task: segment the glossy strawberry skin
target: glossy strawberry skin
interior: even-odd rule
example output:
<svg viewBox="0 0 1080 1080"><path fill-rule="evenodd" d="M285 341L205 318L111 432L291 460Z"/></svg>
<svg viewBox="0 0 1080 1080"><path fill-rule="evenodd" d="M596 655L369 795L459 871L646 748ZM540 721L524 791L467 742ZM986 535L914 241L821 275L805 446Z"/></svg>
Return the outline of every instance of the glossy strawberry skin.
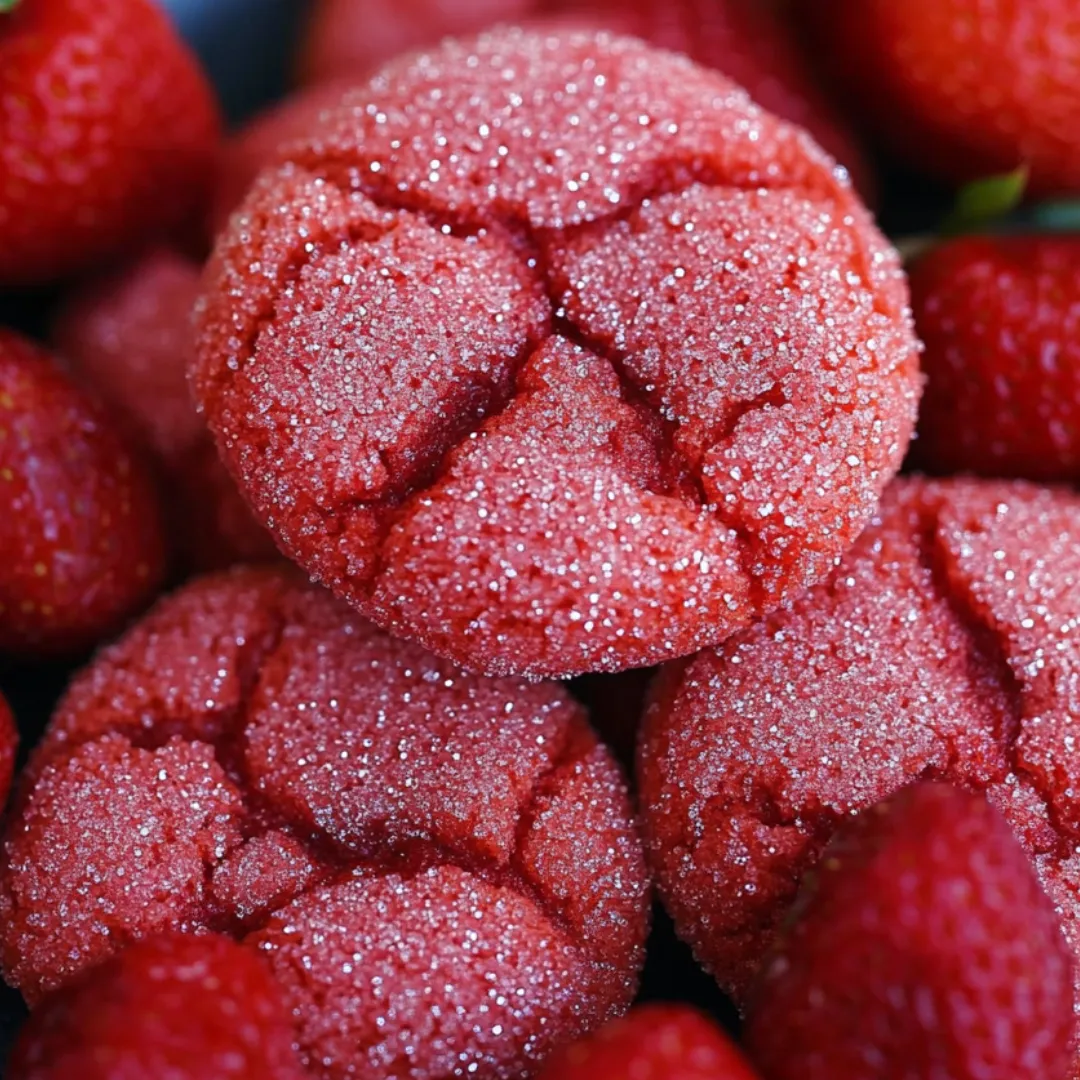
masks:
<svg viewBox="0 0 1080 1080"><path fill-rule="evenodd" d="M838 833L801 893L772 957L766 961L750 999L746 1032L748 1052L767 1080L938 1080L1041 1080L1071 1076L1073 1024L1070 958L1053 905L1041 890L1029 860L1001 815L979 796L937 783L922 781L860 814Z"/></svg>
<svg viewBox="0 0 1080 1080"><path fill-rule="evenodd" d="M36 1011L21 1034L6 1075L12 1080L162 1080L300 1080L303 1075L294 1053L292 1028L278 985L255 952L217 935L190 936L175 934L140 942L88 973L80 982L52 996Z"/></svg>
<svg viewBox="0 0 1080 1080"><path fill-rule="evenodd" d="M712 1021L691 1007L681 1004L647 1004L639 1007L585 1039L566 1048L549 1060L538 1080L756 1080L756 1075L727 1035Z"/></svg>
<svg viewBox="0 0 1080 1080"><path fill-rule="evenodd" d="M29 657L75 652L96 644L151 599L165 572L164 542L158 501L153 483L120 434L114 419L70 381L51 356L38 345L0 328L0 653Z"/></svg>
<svg viewBox="0 0 1080 1080"><path fill-rule="evenodd" d="M1048 236L968 237L944 243L919 259L911 270L912 299L918 331L926 346L922 364L927 378L914 453L921 467L938 473L971 472L983 475L1066 482L1080 479L1080 279L1080 238Z"/></svg>
<svg viewBox="0 0 1080 1080"><path fill-rule="evenodd" d="M98 261L193 221L211 190L221 125L212 92L197 64L153 0L23 0L10 13L0 15L0 288L41 284L94 267Z"/></svg>
<svg viewBox="0 0 1080 1080"><path fill-rule="evenodd" d="M1080 113L1080 23L1072 0L795 0L799 11L818 45L823 67L836 77L846 99L864 115L868 128L903 155L914 168L956 183L1013 169L1025 161L1030 166L1032 190L1063 193L1080 189L1080 141L1077 137L1077 117Z"/></svg>

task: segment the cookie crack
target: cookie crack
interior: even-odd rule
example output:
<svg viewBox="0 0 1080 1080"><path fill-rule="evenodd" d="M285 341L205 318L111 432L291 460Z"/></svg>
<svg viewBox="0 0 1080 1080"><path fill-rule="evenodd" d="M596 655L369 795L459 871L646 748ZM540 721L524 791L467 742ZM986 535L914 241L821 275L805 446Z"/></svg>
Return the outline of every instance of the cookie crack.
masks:
<svg viewBox="0 0 1080 1080"><path fill-rule="evenodd" d="M553 902L533 880L522 862L522 850L545 798L557 792L558 777L566 768L587 755L590 747L585 740L575 739L573 731L566 731L563 744L536 777L520 802L512 849L505 861L469 853L426 838L410 850L397 843L376 838L364 855L339 844L324 833L304 828L299 831L305 845L317 859L323 854L335 866L330 876L319 876L303 888L263 910L258 917L243 921L245 936L259 932L279 913L297 901L314 894L321 889L343 883L355 877L375 880L394 876L404 881L414 880L434 869L454 868L497 888L514 892L527 901L593 965L602 965L590 942L578 932L561 906ZM300 823L288 821L287 825L295 830Z"/></svg>
<svg viewBox="0 0 1080 1080"><path fill-rule="evenodd" d="M491 399L478 409L472 422L454 430L452 441L418 471L396 476L392 489L376 498L350 497L312 508L330 537L343 535L351 518L366 511L375 514L372 556L359 585L371 594L386 573L388 540L395 527L412 514L417 502L442 481L456 452L517 399L516 376L527 359L548 337L559 333L609 363L619 379L623 399L637 408L648 408L657 420L662 439L661 461L684 479L682 499L710 512L731 535L752 611L763 611L770 599L761 574L761 539L734 508L710 502L699 462L690 461L677 445L677 425L627 371L627 360L568 319L541 254L543 247L525 212L493 197L473 211L433 209L422 185L408 186L393 183L392 171L372 172L364 154L299 148L290 153L288 163L335 190L344 205L359 197L385 215L407 213L455 235L472 235L491 228L502 229L522 243L522 259L543 285L554 320L546 336L526 341L513 362L508 397ZM722 176L702 159L670 157L650 163L649 174L608 211L594 212L584 224L602 226L631 216L654 198L680 194L696 186L737 191L791 191L830 207L837 216L856 203L853 195L827 175L749 181ZM394 220L353 222L345 229L293 250L268 309L250 325L245 351L248 360L256 354L259 342L279 313L280 296L312 265L335 247L383 237L396 226ZM722 423L719 439L730 438L741 420L751 413L773 407L786 396L778 382L750 400L734 402ZM855 228L855 258L876 312L893 315L871 276L876 257L870 236ZM550 230L555 235L566 235L577 223ZM673 490L653 493L680 499Z"/></svg>
<svg viewBox="0 0 1080 1080"><path fill-rule="evenodd" d="M766 609L766 590L758 570L759 538L741 519L735 510L711 499L705 488L702 465L690 459L678 445L676 438L678 427L636 382L627 371L628 358L573 323L564 313L560 312L557 325L563 327L563 333L608 363L618 377L624 402L644 404L657 419L663 436L662 452L668 465L692 486L695 507L713 517L733 535L740 569L748 589L750 606L758 614ZM729 417L730 431L728 437L742 417L753 411L770 407L778 388L774 386L745 405L734 418ZM660 493L667 497L678 498L670 493Z"/></svg>
<svg viewBox="0 0 1080 1080"><path fill-rule="evenodd" d="M995 680L1008 701L1008 714L1002 717L1002 729L997 733L1009 771L1030 788L1044 807L1049 822L1065 844L1074 831L1062 818L1049 787L1043 777L1024 763L1019 756L1018 742L1023 733L1025 688L1013 669L1000 636L978 608L956 592L950 583L944 559L945 554L938 533L940 506L925 528L918 548L924 567L928 570L935 594L946 605L966 631L977 655L991 667L995 674ZM947 743L950 770L959 771L959 761L952 745Z"/></svg>
<svg viewBox="0 0 1080 1080"><path fill-rule="evenodd" d="M395 526L408 519L415 510L417 502L424 498L445 479L451 468L454 455L472 440L489 423L508 411L522 397L517 388L517 376L528 360L544 342L529 338L523 343L509 365L508 393L497 393L493 385L488 399L469 424L459 424L449 445L426 462L418 472L401 475L385 496L377 499L345 497L336 500L324 511L327 524L337 517L350 517L362 511L381 514L380 533L367 576L367 587L371 592L386 571L388 539Z"/></svg>

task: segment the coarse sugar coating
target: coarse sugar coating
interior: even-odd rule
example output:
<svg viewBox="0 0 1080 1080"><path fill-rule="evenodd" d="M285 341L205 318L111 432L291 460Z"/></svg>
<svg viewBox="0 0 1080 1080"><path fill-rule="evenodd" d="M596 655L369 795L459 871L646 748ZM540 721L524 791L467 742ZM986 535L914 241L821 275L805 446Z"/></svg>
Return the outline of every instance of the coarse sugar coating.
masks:
<svg viewBox="0 0 1080 1080"><path fill-rule="evenodd" d="M29 657L76 652L104 639L151 599L164 574L165 558L161 512L153 483L112 416L79 389L41 346L0 327L0 653Z"/></svg>
<svg viewBox="0 0 1080 1080"><path fill-rule="evenodd" d="M226 140L221 156L209 224L211 234L216 235L226 224L232 211L240 204L255 179L264 166L275 161L278 147L302 136L316 124L324 111L338 104L345 91L364 82L368 73L364 72L301 88L258 114Z"/></svg>
<svg viewBox="0 0 1080 1080"><path fill-rule="evenodd" d="M804 133L761 111L723 77L636 41L596 33L501 30L393 63L279 153L222 235L208 271L193 384L226 463L286 554L383 628L487 674L564 675L653 664L715 642L824 576L867 521L906 448L918 396L917 355L899 263L842 176Z"/></svg>
<svg viewBox="0 0 1080 1080"><path fill-rule="evenodd" d="M200 289L200 267L191 259L163 247L148 252L122 270L84 285L67 298L55 321L51 338L60 354L107 402L133 439L154 454L173 497L170 504L174 541L186 563L198 569L217 569L238 561L270 560L277 552L267 532L256 524L217 455L213 442L193 403L187 383L187 368L193 348L192 312Z"/></svg>
<svg viewBox="0 0 1080 1080"><path fill-rule="evenodd" d="M5 1073L9 1080L202 1080L304 1080L293 1044L293 1029L280 986L253 952L223 936L167 934L139 942L80 977L74 984L51 996L32 1016L20 1035Z"/></svg>
<svg viewBox="0 0 1080 1080"><path fill-rule="evenodd" d="M965 236L933 247L911 266L911 287L918 332L925 345L923 365L927 380L913 453L921 468L944 475L961 472L1055 482L1080 481L1080 262L1080 238L1066 235Z"/></svg>
<svg viewBox="0 0 1080 1080"><path fill-rule="evenodd" d="M817 83L798 40L769 4L754 0L562 0L551 0L540 5L543 11L559 13L610 30L639 37L656 46L687 55L697 63L719 71L746 90L756 103L783 119L804 127L817 142L851 172L858 189L866 197L873 184L869 166L849 130Z"/></svg>
<svg viewBox="0 0 1080 1080"><path fill-rule="evenodd" d="M0 891L0 959L6 979L33 1001L129 943L161 930L224 931L261 951L287 993L306 1067L318 1077L514 1077L531 1072L553 1047L623 1012L634 995L647 927L647 882L624 780L569 696L558 686L472 676L412 645L387 637L328 594L283 570L240 569L196 581L165 600L75 680L31 761L5 841Z"/></svg>
<svg viewBox="0 0 1080 1080"><path fill-rule="evenodd" d="M1016 482L911 478L893 482L875 519L831 577L792 604L697 657L672 664L662 673L645 721L638 757L639 788L648 850L662 896L681 934L722 984L741 996L793 899L802 873L814 864L838 822L916 779L936 777L983 793L1000 808L1033 860L1043 885L1059 910L1073 954L1080 952L1080 861L1075 854L1080 830L1080 756L1072 730L1080 705L1080 496Z"/></svg>

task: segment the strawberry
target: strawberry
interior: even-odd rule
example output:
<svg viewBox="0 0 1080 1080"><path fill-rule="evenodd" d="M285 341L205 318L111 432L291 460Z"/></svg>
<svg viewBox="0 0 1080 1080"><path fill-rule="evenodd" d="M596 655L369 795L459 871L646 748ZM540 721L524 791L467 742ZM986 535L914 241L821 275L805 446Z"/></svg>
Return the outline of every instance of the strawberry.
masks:
<svg viewBox="0 0 1080 1080"><path fill-rule="evenodd" d="M219 136L219 116L211 90L194 59L153 0L22 0L0 16L0 287L40 284L96 266L99 260L192 221L210 191Z"/></svg>
<svg viewBox="0 0 1080 1080"><path fill-rule="evenodd" d="M759 0L629 0L546 0L552 10L642 38L655 45L686 54L701 65L717 69L743 87L758 104L782 118L806 128L826 150L851 171L857 187L865 195L874 187L869 167L853 137L814 79L797 41L777 15Z"/></svg>
<svg viewBox="0 0 1080 1080"><path fill-rule="evenodd" d="M1072 236L968 237L944 243L918 259L911 269L912 300L919 332L925 344L923 367L927 377L915 453L920 466L939 473L966 472L1049 481L1080 481L1080 269L1080 239Z"/></svg>
<svg viewBox="0 0 1080 1080"><path fill-rule="evenodd" d="M309 83L342 77L366 77L375 66L400 53L436 42L445 35L468 33L493 23L519 20L533 13L537 0L322 0L316 7L301 55L300 72L302 81Z"/></svg>
<svg viewBox="0 0 1080 1080"><path fill-rule="evenodd" d="M301 1080L303 1075L292 1046L293 1032L279 987L256 953L217 935L184 936L177 933L138 943L89 972L81 981L49 998L34 1014L20 1036L5 1076L10 1080L246 1080Z"/></svg>
<svg viewBox="0 0 1080 1080"><path fill-rule="evenodd" d="M751 993L746 1030L748 1052L768 1080L1058 1080L1070 1075L1073 1023L1071 962L1056 912L1041 889L1029 859L999 812L980 796L934 782L920 782L865 811L840 828L790 914L789 923Z"/></svg>
<svg viewBox="0 0 1080 1080"><path fill-rule="evenodd" d="M150 449L171 489L172 535L188 565L201 569L220 568L235 562L276 558L276 550L268 534L255 523L216 453L213 442L188 393L186 369L194 347L190 316L200 289L200 271L197 264L167 249L152 250L120 272L99 279L72 293L54 323L53 340L59 353L104 399L136 444Z"/></svg>
<svg viewBox="0 0 1080 1080"><path fill-rule="evenodd" d="M756 1080L756 1076L733 1043L713 1021L689 1006L678 1004L650 1004L637 1007L625 1017L609 1024L593 1035L564 1049L551 1058L540 1074L539 1080Z"/></svg>
<svg viewBox="0 0 1080 1080"><path fill-rule="evenodd" d="M12 332L0 328L0 651L27 656L74 651L93 645L151 599L164 573L163 537L158 504L152 482L120 436L113 419L69 381L45 350Z"/></svg>
<svg viewBox="0 0 1080 1080"><path fill-rule="evenodd" d="M917 168L955 182L1007 171L1026 162L1031 170L1031 187L1039 192L1076 190L1080 185L1080 142L1077 125L1080 114L1080 25L1074 0L795 0L826 64L853 105L860 109L871 127Z"/></svg>

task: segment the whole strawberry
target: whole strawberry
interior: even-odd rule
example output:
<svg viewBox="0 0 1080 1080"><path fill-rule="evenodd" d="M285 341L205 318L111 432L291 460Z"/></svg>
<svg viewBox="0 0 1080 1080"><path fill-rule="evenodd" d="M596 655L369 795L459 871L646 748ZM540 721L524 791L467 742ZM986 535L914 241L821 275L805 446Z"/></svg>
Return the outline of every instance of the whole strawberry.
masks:
<svg viewBox="0 0 1080 1080"><path fill-rule="evenodd" d="M268 534L256 524L227 473L188 392L186 368L194 348L191 314L201 287L199 265L165 248L147 252L118 273L100 276L70 293L55 320L52 339L59 354L104 400L133 442L154 460L170 492L171 540L186 565L201 569L220 568L239 561L264 561L278 555Z"/></svg>
<svg viewBox="0 0 1080 1080"><path fill-rule="evenodd" d="M30 657L82 650L100 641L152 597L164 574L164 546L159 508L152 482L119 433L115 420L73 385L46 351L15 333L0 328L0 652Z"/></svg>
<svg viewBox="0 0 1080 1080"><path fill-rule="evenodd" d="M1070 958L1054 908L1040 888L1029 860L1003 818L981 797L939 783L921 782L860 814L837 833L792 911L789 924L751 995L745 1033L749 1054L768 1080L1060 1080L1070 1075L1073 1020Z"/></svg>
<svg viewBox="0 0 1080 1080"><path fill-rule="evenodd" d="M97 261L194 220L210 191L219 137L219 119L212 93L196 62L153 0L19 0L0 16L0 287L40 284L96 266Z"/></svg>
<svg viewBox="0 0 1080 1080"><path fill-rule="evenodd" d="M280 987L256 953L218 935L188 936L174 934L139 942L88 973L80 982L50 997L34 1014L20 1036L5 1076L13 1080L303 1080L293 1047L293 1032Z"/></svg>
<svg viewBox="0 0 1080 1080"><path fill-rule="evenodd" d="M965 237L934 248L911 267L912 301L919 333L925 344L923 366L927 379L919 420L919 439L914 449L921 467L940 473L966 472L1047 481L1080 480L1080 237L1048 236Z"/></svg>
<svg viewBox="0 0 1080 1080"><path fill-rule="evenodd" d="M1033 190L1062 192L1080 189L1080 25L1074 0L795 0L823 56L823 66L838 79L852 105L862 111L869 127L905 156L913 167L957 182L1029 165Z"/></svg>
<svg viewBox="0 0 1080 1080"><path fill-rule="evenodd" d="M650 1004L637 1007L626 1016L609 1024L593 1035L568 1047L549 1060L537 1080L756 1080L756 1075L732 1042L716 1024L698 1011L683 1004Z"/></svg>

